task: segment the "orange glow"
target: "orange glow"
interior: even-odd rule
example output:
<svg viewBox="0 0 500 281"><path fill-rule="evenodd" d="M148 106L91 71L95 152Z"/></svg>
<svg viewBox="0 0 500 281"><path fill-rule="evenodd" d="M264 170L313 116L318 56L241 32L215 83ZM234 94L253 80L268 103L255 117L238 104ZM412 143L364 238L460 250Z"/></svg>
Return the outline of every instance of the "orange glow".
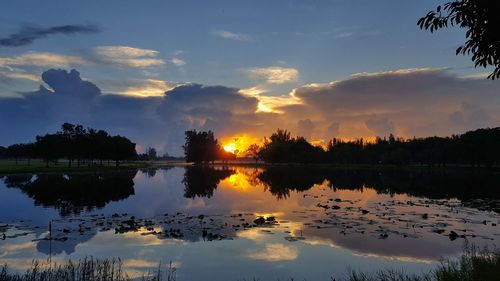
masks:
<svg viewBox="0 0 500 281"><path fill-rule="evenodd" d="M242 156L243 153L247 150L249 146L253 144L257 144L261 143L261 140L260 140L256 137L245 134L243 135L238 135L226 138L222 138L221 142L224 150L235 154L238 156Z"/></svg>

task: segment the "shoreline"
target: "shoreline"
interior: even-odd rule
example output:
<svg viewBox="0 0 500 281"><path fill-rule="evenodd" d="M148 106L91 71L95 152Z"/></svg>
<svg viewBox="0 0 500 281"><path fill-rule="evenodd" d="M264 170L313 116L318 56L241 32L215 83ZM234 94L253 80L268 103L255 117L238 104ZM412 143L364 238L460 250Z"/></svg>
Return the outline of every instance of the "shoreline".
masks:
<svg viewBox="0 0 500 281"><path fill-rule="evenodd" d="M26 160L20 161L16 164L14 160L0 160L0 176L12 174L40 173L89 172L107 172L128 170L135 169L158 169L172 167L181 167L192 166L195 164L178 161L134 161L121 163L117 168L114 163L101 165L90 165L86 164L79 167L72 164L70 168L64 160L55 165L53 164L47 167L43 161L33 159L29 165ZM436 165L432 166L428 165L390 165L382 164L378 165L370 164L339 164L323 163L319 164L311 163L271 163L248 161L231 161L227 162L218 162L203 164L201 165L214 167L229 166L238 167L261 168L277 167L330 169L351 170L407 170L448 171L489 171L500 172L500 167L497 166L491 167L464 165L445 165L447 166Z"/></svg>

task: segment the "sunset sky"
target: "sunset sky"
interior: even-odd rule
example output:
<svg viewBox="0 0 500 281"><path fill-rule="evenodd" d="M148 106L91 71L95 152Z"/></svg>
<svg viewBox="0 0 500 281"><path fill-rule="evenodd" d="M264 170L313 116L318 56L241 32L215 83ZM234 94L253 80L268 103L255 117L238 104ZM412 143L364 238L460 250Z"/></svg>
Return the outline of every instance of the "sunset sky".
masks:
<svg viewBox="0 0 500 281"><path fill-rule="evenodd" d="M149 145L173 155L180 155L184 131L188 129L213 130L225 145L234 142L243 147L282 127L320 144L334 137L349 138L383 136L391 133L405 137L454 134L481 127L497 127L500 120L500 82L486 80L489 69L474 69L469 57L455 56L455 50L464 40L464 30L450 29L431 34L416 27L418 19L443 1L404 0L253 1L44 1L3 0L1 5L0 30L0 145L31 141L35 135L57 130L63 122L73 122L127 136L137 143L140 151Z"/></svg>

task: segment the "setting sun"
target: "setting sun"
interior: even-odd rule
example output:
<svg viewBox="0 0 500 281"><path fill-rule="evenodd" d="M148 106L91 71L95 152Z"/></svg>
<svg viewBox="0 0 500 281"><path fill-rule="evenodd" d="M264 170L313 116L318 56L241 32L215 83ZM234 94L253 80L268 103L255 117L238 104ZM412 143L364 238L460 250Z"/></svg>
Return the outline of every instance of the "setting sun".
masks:
<svg viewBox="0 0 500 281"><path fill-rule="evenodd" d="M225 151L233 153L239 156L245 152L251 144L258 143L262 142L257 138L249 135L236 135L238 136L234 136L227 138L222 138L222 146Z"/></svg>
<svg viewBox="0 0 500 281"><path fill-rule="evenodd" d="M223 148L225 151L230 152L236 154L240 151L236 148L236 147L235 143L229 143L231 144L224 145Z"/></svg>

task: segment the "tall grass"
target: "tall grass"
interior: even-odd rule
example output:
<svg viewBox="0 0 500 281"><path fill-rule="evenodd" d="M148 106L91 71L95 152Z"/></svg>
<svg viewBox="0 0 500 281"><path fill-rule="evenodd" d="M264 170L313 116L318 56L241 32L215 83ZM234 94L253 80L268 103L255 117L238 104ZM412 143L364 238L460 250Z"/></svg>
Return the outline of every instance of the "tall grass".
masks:
<svg viewBox="0 0 500 281"><path fill-rule="evenodd" d="M0 281L125 281L132 280L122 268L123 264L121 260L116 258L106 259L85 258L75 262L70 260L62 264L56 264L44 263L37 261L33 261L30 268L24 273L9 273L7 264L0 268ZM144 281L176 281L176 268L170 263L166 270L161 270L161 262L157 269L152 272L144 274L139 278L135 278Z"/></svg>
<svg viewBox="0 0 500 281"><path fill-rule="evenodd" d="M349 272L347 280L350 281L500 281L500 251L496 250L480 249L476 247L466 245L463 254L456 260L447 260L441 263L437 268L426 274L418 276L392 270L381 270L373 274L369 274L353 271Z"/></svg>

